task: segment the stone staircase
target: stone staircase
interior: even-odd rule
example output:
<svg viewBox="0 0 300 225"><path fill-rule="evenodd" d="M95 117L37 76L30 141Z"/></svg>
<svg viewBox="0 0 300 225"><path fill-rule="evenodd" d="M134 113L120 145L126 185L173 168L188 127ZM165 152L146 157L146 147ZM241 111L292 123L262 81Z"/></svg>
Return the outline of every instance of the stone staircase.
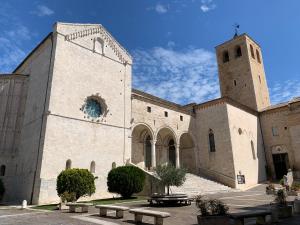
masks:
<svg viewBox="0 0 300 225"><path fill-rule="evenodd" d="M187 173L186 176L186 180L184 184L182 186L178 187L173 186L169 189L171 189L171 193L184 193L188 195L189 197L193 197L200 194L201 195L217 193L222 192L230 192L236 190L224 185L207 179L193 174Z"/></svg>

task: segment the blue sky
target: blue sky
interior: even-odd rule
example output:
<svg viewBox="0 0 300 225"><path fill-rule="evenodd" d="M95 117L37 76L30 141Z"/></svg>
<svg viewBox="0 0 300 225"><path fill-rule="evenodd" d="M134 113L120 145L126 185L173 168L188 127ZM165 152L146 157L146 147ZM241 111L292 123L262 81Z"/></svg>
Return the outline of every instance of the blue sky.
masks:
<svg viewBox="0 0 300 225"><path fill-rule="evenodd" d="M137 88L166 99L182 104L193 102L200 103L220 96L214 47L233 37L233 24L240 23L240 33L246 32L260 44L262 48L265 68L272 104L288 100L295 96L300 96L300 71L299 67L300 33L300 1L296 0L253 0L249 1L231 0L179 0L167 1L145 0L88 0L84 1L74 0L29 1L23 0L0 0L0 73L10 73L21 61L51 30L55 21L86 23L100 23L107 28L118 41L130 52L134 59L133 74L133 86Z"/></svg>

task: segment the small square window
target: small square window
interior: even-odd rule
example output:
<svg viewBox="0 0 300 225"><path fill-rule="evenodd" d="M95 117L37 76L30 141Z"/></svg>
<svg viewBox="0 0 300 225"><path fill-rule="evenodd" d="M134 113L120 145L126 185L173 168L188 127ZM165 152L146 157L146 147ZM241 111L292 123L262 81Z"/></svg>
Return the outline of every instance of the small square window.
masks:
<svg viewBox="0 0 300 225"><path fill-rule="evenodd" d="M180 115L180 121L183 121L183 117L184 116Z"/></svg>
<svg viewBox="0 0 300 225"><path fill-rule="evenodd" d="M165 117L168 117L168 112L166 110L164 113Z"/></svg>
<svg viewBox="0 0 300 225"><path fill-rule="evenodd" d="M147 108L147 112L151 113L149 112L151 112L151 107L149 105Z"/></svg>

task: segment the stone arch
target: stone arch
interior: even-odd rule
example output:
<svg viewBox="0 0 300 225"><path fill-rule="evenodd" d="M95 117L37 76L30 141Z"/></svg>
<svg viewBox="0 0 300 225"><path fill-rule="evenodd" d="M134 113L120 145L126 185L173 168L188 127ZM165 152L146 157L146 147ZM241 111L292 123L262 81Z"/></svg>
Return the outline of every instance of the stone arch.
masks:
<svg viewBox="0 0 300 225"><path fill-rule="evenodd" d="M178 143L178 139L176 134L172 128L168 126L163 126L156 130L155 137L157 141L156 144L156 158L157 164L164 164L168 163L175 164L176 166L176 161L177 157L176 150Z"/></svg>
<svg viewBox="0 0 300 225"><path fill-rule="evenodd" d="M150 126L148 124L142 123L138 123L133 127L132 132L132 149L131 162L142 168L146 168L150 169L150 167L152 167L151 143L153 141L154 133Z"/></svg>
<svg viewBox="0 0 300 225"><path fill-rule="evenodd" d="M179 151L180 167L185 168L189 171L187 172L195 173L197 172L196 165L196 159L195 146L195 142L193 137L190 133L186 132L181 134L179 139L180 147Z"/></svg>

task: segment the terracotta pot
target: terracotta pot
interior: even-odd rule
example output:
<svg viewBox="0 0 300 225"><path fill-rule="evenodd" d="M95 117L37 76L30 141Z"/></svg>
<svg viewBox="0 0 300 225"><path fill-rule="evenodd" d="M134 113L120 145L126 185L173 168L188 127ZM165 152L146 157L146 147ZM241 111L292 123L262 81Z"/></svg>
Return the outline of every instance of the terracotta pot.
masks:
<svg viewBox="0 0 300 225"><path fill-rule="evenodd" d="M230 220L228 216L224 215L225 216L205 216L197 215L198 224L201 225L228 225L230 224Z"/></svg>

